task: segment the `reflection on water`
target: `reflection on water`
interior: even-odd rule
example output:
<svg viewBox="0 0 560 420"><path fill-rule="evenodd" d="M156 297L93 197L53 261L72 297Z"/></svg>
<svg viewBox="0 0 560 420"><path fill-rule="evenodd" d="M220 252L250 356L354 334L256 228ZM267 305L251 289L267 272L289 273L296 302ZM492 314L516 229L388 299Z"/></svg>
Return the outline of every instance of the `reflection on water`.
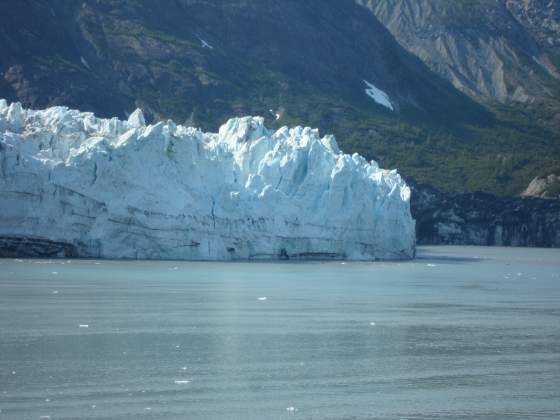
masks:
<svg viewBox="0 0 560 420"><path fill-rule="evenodd" d="M0 260L0 419L150 418L205 419L344 419L444 419L560 418L560 250L448 247L421 247L417 261L397 263L221 263Z"/></svg>

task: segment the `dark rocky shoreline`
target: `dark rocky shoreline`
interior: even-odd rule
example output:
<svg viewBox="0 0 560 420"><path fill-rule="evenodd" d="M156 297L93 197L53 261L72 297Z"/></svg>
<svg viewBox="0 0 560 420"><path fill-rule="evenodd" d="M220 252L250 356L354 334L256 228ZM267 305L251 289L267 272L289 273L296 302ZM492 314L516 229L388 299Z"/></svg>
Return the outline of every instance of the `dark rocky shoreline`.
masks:
<svg viewBox="0 0 560 420"><path fill-rule="evenodd" d="M412 188L411 211L416 223L417 245L437 245L441 244L456 245L507 246L532 247L560 247L560 200L551 200L535 198L501 197L483 192L467 193L445 193L425 184L420 184L408 179L407 181Z"/></svg>

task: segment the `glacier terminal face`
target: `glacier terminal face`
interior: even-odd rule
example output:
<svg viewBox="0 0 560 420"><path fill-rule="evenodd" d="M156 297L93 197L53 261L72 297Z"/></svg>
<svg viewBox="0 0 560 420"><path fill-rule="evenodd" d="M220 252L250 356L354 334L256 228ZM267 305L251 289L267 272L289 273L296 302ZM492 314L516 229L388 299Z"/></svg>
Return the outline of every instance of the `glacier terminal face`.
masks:
<svg viewBox="0 0 560 420"><path fill-rule="evenodd" d="M0 247L7 253L35 249L37 255L115 258L216 260L267 259L337 259L364 260L413 258L415 251L415 223L410 214L410 190L395 170L387 171L357 155L342 154L332 136L320 137L317 130L299 127L269 131L260 117L232 118L215 133L206 133L168 121L147 126L141 111L137 110L126 120L97 118L91 113L57 107L40 110L25 110L18 104L0 100Z"/></svg>

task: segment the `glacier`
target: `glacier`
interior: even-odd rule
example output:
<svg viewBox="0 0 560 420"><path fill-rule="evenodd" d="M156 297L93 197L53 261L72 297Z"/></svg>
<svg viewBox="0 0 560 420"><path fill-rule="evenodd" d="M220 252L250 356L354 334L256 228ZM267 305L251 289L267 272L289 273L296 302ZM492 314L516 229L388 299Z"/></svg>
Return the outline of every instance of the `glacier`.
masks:
<svg viewBox="0 0 560 420"><path fill-rule="evenodd" d="M395 170L383 170L373 161L369 162L357 154L350 155L341 153L333 136L320 137L317 128L283 127L274 132L267 129L261 117L232 118L219 128L218 133L205 133L196 128L179 125L170 120L147 125L141 110L134 111L127 120L97 118L94 114L58 106L40 110L23 109L20 103L0 100L0 248L24 246L54 256L138 259L236 260L259 259L310 259L385 260L413 258L415 253L415 223L410 214L410 189Z"/></svg>

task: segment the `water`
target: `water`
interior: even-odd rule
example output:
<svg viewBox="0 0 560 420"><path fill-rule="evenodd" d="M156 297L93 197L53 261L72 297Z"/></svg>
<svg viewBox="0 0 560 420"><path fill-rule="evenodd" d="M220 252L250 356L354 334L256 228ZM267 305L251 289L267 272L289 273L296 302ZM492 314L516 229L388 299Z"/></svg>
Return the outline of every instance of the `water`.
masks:
<svg viewBox="0 0 560 420"><path fill-rule="evenodd" d="M410 263L222 263L0 260L0 419L171 419L515 419L560 418L560 250L451 247L420 247L420 258Z"/></svg>

